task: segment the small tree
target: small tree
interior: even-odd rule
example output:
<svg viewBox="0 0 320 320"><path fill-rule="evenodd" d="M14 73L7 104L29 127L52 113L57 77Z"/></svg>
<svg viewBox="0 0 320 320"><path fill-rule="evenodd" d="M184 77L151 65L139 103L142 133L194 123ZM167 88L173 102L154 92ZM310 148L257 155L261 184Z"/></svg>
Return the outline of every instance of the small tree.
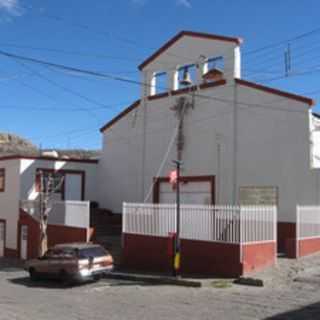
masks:
<svg viewBox="0 0 320 320"><path fill-rule="evenodd" d="M64 177L62 175L57 184L52 173L47 175L46 180L43 171L39 171L40 179L40 191L39 195L40 211L39 224L40 222L40 236L39 251L39 255L42 256L48 249L48 237L47 232L48 220L49 214L52 208L52 197L55 192L60 189L64 181Z"/></svg>

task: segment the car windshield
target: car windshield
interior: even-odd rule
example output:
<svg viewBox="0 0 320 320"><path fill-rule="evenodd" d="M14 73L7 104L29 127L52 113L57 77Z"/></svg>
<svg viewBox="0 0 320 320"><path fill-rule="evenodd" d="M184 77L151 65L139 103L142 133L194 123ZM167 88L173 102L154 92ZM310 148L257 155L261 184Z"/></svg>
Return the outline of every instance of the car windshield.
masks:
<svg viewBox="0 0 320 320"><path fill-rule="evenodd" d="M103 248L99 246L95 246L97 247L84 248L79 250L79 254L78 254L80 259L87 259L93 257L100 257L104 256L108 254L106 250Z"/></svg>

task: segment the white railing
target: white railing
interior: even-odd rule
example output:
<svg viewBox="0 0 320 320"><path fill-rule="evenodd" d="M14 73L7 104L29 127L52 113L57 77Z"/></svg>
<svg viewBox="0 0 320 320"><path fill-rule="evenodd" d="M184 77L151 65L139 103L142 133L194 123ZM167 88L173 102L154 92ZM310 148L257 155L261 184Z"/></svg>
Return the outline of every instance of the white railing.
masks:
<svg viewBox="0 0 320 320"><path fill-rule="evenodd" d="M83 228L89 228L90 224L90 203L87 201L54 201L49 203L48 222L49 224L69 226ZM20 203L20 207L29 214L33 216L35 219L39 220L40 204L37 200L33 201L29 200L21 200Z"/></svg>
<svg viewBox="0 0 320 320"><path fill-rule="evenodd" d="M299 241L299 239L314 238L320 238L320 206L297 206L296 232L296 237Z"/></svg>
<svg viewBox="0 0 320 320"><path fill-rule="evenodd" d="M40 214L40 202L35 200L21 200L20 203L20 208L32 216L37 220L39 220Z"/></svg>
<svg viewBox="0 0 320 320"><path fill-rule="evenodd" d="M248 243L257 242L276 241L276 232L277 212L276 207L258 206L260 207L216 206L186 205L181 205L180 224L180 235L182 239L237 243ZM124 203L123 210L123 233L141 234L155 236L168 236L168 234L176 232L176 204L135 204Z"/></svg>
<svg viewBox="0 0 320 320"><path fill-rule="evenodd" d="M126 233L141 234L157 236L168 236L168 234L176 231L176 218L175 214L176 206L171 204L137 204L139 203L132 204L128 203L124 203L123 208L123 232Z"/></svg>

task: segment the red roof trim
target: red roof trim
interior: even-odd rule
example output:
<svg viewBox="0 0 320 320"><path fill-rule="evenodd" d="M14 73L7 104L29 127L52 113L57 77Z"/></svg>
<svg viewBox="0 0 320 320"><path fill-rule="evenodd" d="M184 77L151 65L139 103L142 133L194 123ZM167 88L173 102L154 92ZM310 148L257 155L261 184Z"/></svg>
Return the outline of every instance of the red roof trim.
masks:
<svg viewBox="0 0 320 320"><path fill-rule="evenodd" d="M238 45L242 43L242 39L237 37L230 37L204 33L189 31L182 31L179 33L167 42L148 58L138 66L139 70L141 70L155 59L161 54L165 51L177 41L184 36L188 36L212 40L216 40L235 43Z"/></svg>
<svg viewBox="0 0 320 320"><path fill-rule="evenodd" d="M55 161L74 162L80 163L84 163L97 164L98 162L98 160L90 159L79 159L67 158L69 159L62 158L58 158L43 156L31 156L13 155L9 155L11 156L6 156L0 157L0 161L11 160L24 160L22 159L31 160L36 160Z"/></svg>
<svg viewBox="0 0 320 320"><path fill-rule="evenodd" d="M154 100L159 99L165 97L166 97L170 94L168 92L164 92L162 93L161 93L149 96L148 99L149 100Z"/></svg>
<svg viewBox="0 0 320 320"><path fill-rule="evenodd" d="M222 85L225 85L226 84L226 80L225 79L221 79L221 80L210 82L203 83L200 85L200 89L203 89L210 88Z"/></svg>
<svg viewBox="0 0 320 320"><path fill-rule="evenodd" d="M104 132L105 130L109 128L115 123L127 114L139 106L140 102L140 98L139 100L137 100L132 104L124 110L114 118L103 126L103 127L100 128L100 132Z"/></svg>
<svg viewBox="0 0 320 320"><path fill-rule="evenodd" d="M310 106L311 106L315 105L315 101L313 99L299 95L294 94L283 91L273 88L267 87L263 85L255 83L240 79L235 79L236 83L242 85L259 90L284 97L308 104Z"/></svg>

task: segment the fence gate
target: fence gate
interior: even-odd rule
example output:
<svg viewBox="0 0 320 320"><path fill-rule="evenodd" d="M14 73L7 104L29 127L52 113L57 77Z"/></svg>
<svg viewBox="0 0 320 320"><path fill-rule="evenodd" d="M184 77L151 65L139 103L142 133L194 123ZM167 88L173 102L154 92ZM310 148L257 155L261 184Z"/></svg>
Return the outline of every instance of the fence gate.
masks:
<svg viewBox="0 0 320 320"><path fill-rule="evenodd" d="M20 257L21 259L26 260L28 257L27 253L28 237L28 226L24 225L21 226L20 241Z"/></svg>
<svg viewBox="0 0 320 320"><path fill-rule="evenodd" d="M0 221L0 258L4 256L5 246L5 223L2 221Z"/></svg>

